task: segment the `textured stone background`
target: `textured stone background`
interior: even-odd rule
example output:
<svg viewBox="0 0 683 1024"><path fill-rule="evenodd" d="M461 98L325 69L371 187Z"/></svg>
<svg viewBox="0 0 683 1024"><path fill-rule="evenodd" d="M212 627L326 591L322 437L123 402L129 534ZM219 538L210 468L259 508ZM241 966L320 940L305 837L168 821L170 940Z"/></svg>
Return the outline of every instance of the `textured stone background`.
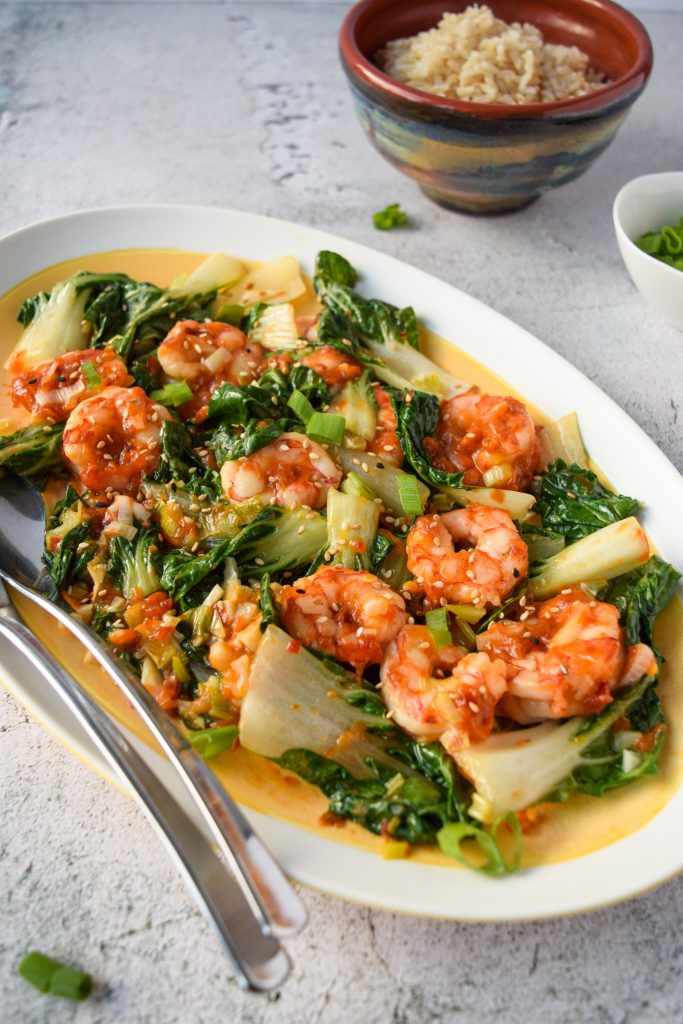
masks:
<svg viewBox="0 0 683 1024"><path fill-rule="evenodd" d="M611 228L611 201L621 184L640 173L681 168L680 79L683 27L680 0L660 4L680 13L651 13L654 1L643 16L655 44L656 66L651 82L614 144L586 176L514 216L480 220L441 211L379 159L361 137L337 63L335 38L345 2L109 3L0 3L0 234L72 209L138 201L177 201L238 207L328 228L403 258L463 288L531 330L590 376L626 409L678 466L683 466L679 410L683 396L683 337L646 308L623 269ZM522 926L468 926L409 919L366 910L306 891L312 922L304 935L289 944L296 970L276 1001L243 993L151 831L131 803L66 753L2 692L0 703L0 1021L159 1024L230 1021L289 1024L422 1024L451 1021L466 1024L645 1024L683 1020L682 880L625 905L582 917ZM14 976L16 963L25 949L38 947L88 967L99 983L95 997L78 1007L41 997ZM369 216L390 201L400 201L411 217L412 230L385 234L373 231Z"/></svg>

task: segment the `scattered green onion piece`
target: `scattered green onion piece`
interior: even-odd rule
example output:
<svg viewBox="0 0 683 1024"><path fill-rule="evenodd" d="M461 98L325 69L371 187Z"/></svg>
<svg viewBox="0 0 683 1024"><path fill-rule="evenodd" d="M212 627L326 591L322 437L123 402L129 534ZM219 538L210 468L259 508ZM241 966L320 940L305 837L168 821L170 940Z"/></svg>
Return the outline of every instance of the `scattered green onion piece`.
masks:
<svg viewBox="0 0 683 1024"><path fill-rule="evenodd" d="M172 670L177 679L181 683L190 683L191 677L185 665L180 657L175 654L172 659Z"/></svg>
<svg viewBox="0 0 683 1024"><path fill-rule="evenodd" d="M314 414L315 410L304 394L295 388L290 396L287 404L304 423L308 423Z"/></svg>
<svg viewBox="0 0 683 1024"><path fill-rule="evenodd" d="M396 482L403 511L406 516L414 516L421 515L423 511L423 506L418 483L417 478L409 474L401 474L396 477Z"/></svg>
<svg viewBox="0 0 683 1024"><path fill-rule="evenodd" d="M174 408L182 405L193 398L193 393L186 380L179 380L170 383L161 388L150 393L150 398L168 407Z"/></svg>
<svg viewBox="0 0 683 1024"><path fill-rule="evenodd" d="M340 488L343 493L357 497L363 497L373 501L376 496L374 491L364 483L360 475L354 472L350 472L343 481Z"/></svg>
<svg viewBox="0 0 683 1024"><path fill-rule="evenodd" d="M490 876L499 877L517 870L520 864L521 854L522 833L518 818L515 814L509 812L498 817L487 831L465 823L448 823L437 832L437 841L443 853L468 867ZM511 860L506 861L497 843L497 836L499 829L506 824L513 832L514 844ZM475 839L485 859L484 864L480 866L472 862L461 850L462 843L468 839Z"/></svg>
<svg viewBox="0 0 683 1024"><path fill-rule="evenodd" d="M204 758L208 759L232 748L239 731L238 726L226 726L193 731L187 734L188 739L194 749Z"/></svg>
<svg viewBox="0 0 683 1024"><path fill-rule="evenodd" d="M314 412L306 423L306 432L309 437L321 443L334 444L339 444L343 441L345 425L345 417L330 413Z"/></svg>
<svg viewBox="0 0 683 1024"><path fill-rule="evenodd" d="M467 621L456 616L456 626L462 643L471 651L476 650L476 635L470 624Z"/></svg>
<svg viewBox="0 0 683 1024"><path fill-rule="evenodd" d="M426 623L436 647L441 648L451 645L453 642L449 627L448 614L446 608L438 608L427 612L425 618Z"/></svg>
<svg viewBox="0 0 683 1024"><path fill-rule="evenodd" d="M19 974L29 983L42 992L57 995L74 1000L81 1001L89 995L92 989L92 979L90 975L77 969L68 967L38 952L34 951L26 955L21 961L18 968Z"/></svg>
<svg viewBox="0 0 683 1024"><path fill-rule="evenodd" d="M93 361L87 360L82 365L82 370L87 386L92 389L100 388L103 383L102 379Z"/></svg>
<svg viewBox="0 0 683 1024"><path fill-rule="evenodd" d="M402 211L399 203L394 203L388 205L384 210L376 212L373 216L373 223L376 229L381 230L390 230L397 227L401 227L406 225L408 221L406 213Z"/></svg>
<svg viewBox="0 0 683 1024"><path fill-rule="evenodd" d="M474 607L473 605L450 604L443 607L447 610L450 611L460 619L468 623L478 623L485 614L484 609Z"/></svg>

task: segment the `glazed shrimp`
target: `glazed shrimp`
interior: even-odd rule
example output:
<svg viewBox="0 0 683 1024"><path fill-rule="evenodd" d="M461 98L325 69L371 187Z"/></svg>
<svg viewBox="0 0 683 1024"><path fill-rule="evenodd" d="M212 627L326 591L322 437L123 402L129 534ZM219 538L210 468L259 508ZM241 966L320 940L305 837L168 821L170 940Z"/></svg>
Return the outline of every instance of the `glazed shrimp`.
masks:
<svg viewBox="0 0 683 1024"><path fill-rule="evenodd" d="M321 346L300 360L300 364L311 368L327 383L332 393L339 391L344 384L357 378L362 372L361 364L350 355L345 354L332 346Z"/></svg>
<svg viewBox="0 0 683 1024"><path fill-rule="evenodd" d="M281 591L278 600L283 623L287 631L306 646L331 655L352 665L356 671L362 672L367 665L381 662L386 648L407 622L408 617L402 597L370 572L346 569L338 566L325 566Z"/></svg>
<svg viewBox="0 0 683 1024"><path fill-rule="evenodd" d="M136 492L142 475L154 471L160 460L161 421L171 418L167 408L149 399L141 387L126 388L112 386L80 403L68 416L63 435L63 452L67 461L85 486L94 492Z"/></svg>
<svg viewBox="0 0 683 1024"><path fill-rule="evenodd" d="M378 408L378 413L375 434L368 446L368 453L376 455L386 462L396 466L402 465L403 459L403 452L397 431L398 424L393 405L389 396L378 383L374 382L372 386Z"/></svg>
<svg viewBox="0 0 683 1024"><path fill-rule="evenodd" d="M479 650L503 660L507 666L508 692L502 704L503 713L521 724L547 719L596 714L612 700L612 692L619 687L636 681L649 671L657 671L651 649L643 644L627 647L617 608L610 604L594 600L578 588L571 588L557 596L534 607L526 606L524 622L504 620L494 623L476 639Z"/></svg>
<svg viewBox="0 0 683 1024"><path fill-rule="evenodd" d="M211 393L219 384L227 381L244 386L257 378L259 365L264 358L264 349L256 343L250 341L242 331L231 325L220 322L183 320L176 323L158 348L157 358L165 375L172 379L185 379L193 390L193 399L181 407L181 415L202 418L206 415L206 409Z"/></svg>
<svg viewBox="0 0 683 1024"><path fill-rule="evenodd" d="M418 738L429 741L439 740L450 754L488 737L494 724L494 711L506 688L506 665L501 659L491 660L486 654L476 653L470 654L454 644L437 649L428 627L419 625L406 625L390 644L380 670L382 695L393 719L399 726Z"/></svg>
<svg viewBox="0 0 683 1024"><path fill-rule="evenodd" d="M80 402L100 392L106 387L112 385L126 387L133 383L134 378L129 374L125 363L112 349L86 349L67 353L53 360L42 363L33 369L14 378L11 389L12 402L16 406L23 406L31 413L34 420L49 422L65 421ZM90 371L82 369L86 363L90 365Z"/></svg>
<svg viewBox="0 0 683 1024"><path fill-rule="evenodd" d="M305 505L313 509L325 506L328 490L332 487L337 487L343 474L323 447L302 434L294 432L283 433L276 441L265 446L253 454L225 463L221 470L221 480L224 493L231 501L243 502L253 498L290 507Z"/></svg>
<svg viewBox="0 0 683 1024"><path fill-rule="evenodd" d="M464 484L493 486L514 490L526 490L539 467L540 459L540 446L534 424L525 406L514 398L468 393L456 396L442 403L435 436L425 439L425 448L434 464L439 468L452 472L464 472ZM497 478L492 481L488 474L495 474Z"/></svg>
<svg viewBox="0 0 683 1024"><path fill-rule="evenodd" d="M424 516L418 519L409 532L406 543L408 567L424 590L429 604L465 603L480 606L499 605L528 571L528 550L506 511L473 504L465 508L438 515Z"/></svg>

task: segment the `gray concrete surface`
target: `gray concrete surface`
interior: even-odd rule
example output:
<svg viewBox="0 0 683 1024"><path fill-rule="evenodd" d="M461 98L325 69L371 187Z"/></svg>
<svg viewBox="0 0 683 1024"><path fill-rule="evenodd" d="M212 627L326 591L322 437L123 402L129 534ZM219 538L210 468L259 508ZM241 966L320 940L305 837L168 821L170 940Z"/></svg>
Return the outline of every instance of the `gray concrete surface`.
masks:
<svg viewBox="0 0 683 1024"><path fill-rule="evenodd" d="M335 35L346 4L318 3L0 3L0 234L70 210L112 203L174 201L231 206L309 223L373 245L454 283L525 326L573 362L617 400L681 469L683 461L679 412L683 398L683 338L645 307L622 267L611 228L611 202L619 186L640 173L681 168L680 55L683 50L683 13L643 14L655 44L656 66L651 82L614 144L586 176L514 216L480 220L441 211L373 154L360 134L337 63ZM683 1021L683 943L678 926L683 914L683 880L624 905L582 917L522 926L467 926L401 918L304 892L312 922L304 935L288 944L297 968L277 1000L243 993L159 844L133 806L65 751L2 692L0 703L0 1020L9 1024L120 1024L247 1022L254 1024L428 1024L636 1024ZM80 1007L47 999L27 987L13 973L21 953L36 946L89 968L99 983L94 997ZM370 215L390 201L400 201L411 217L411 230L384 234L373 230Z"/></svg>

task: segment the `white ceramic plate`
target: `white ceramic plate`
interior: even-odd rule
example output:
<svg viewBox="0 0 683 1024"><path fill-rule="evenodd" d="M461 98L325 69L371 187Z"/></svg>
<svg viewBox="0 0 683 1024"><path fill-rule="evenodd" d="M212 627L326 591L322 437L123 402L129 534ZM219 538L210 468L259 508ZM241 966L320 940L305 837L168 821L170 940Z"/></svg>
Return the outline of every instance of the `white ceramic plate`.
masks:
<svg viewBox="0 0 683 1024"><path fill-rule="evenodd" d="M683 505L683 480L666 458L621 409L584 376L524 330L476 300L414 268L355 243L316 230L273 219L234 211L182 206L154 206L91 211L51 220L15 233L0 241L0 294L38 270L67 259L108 250L138 248L179 248L200 252L220 250L259 260L292 252L310 272L318 249L340 250L362 272L364 291L401 305L410 300L427 326L492 368L535 405L554 418L576 409L588 450L621 493L640 495L647 478L648 505L642 521L658 549L675 565L683 566L683 542L678 511ZM497 881L473 873L381 858L247 810L249 816L291 877L324 891L359 902L401 912L472 921L509 921L546 917L587 910L630 897L660 883L683 869L683 847L680 842L683 813L683 789L641 830L590 855L557 865L534 869ZM16 696L70 746L107 775L111 773L60 704L49 697L42 682L5 648L0 653L3 672ZM184 794L165 762L142 744L135 743L180 799Z"/></svg>

